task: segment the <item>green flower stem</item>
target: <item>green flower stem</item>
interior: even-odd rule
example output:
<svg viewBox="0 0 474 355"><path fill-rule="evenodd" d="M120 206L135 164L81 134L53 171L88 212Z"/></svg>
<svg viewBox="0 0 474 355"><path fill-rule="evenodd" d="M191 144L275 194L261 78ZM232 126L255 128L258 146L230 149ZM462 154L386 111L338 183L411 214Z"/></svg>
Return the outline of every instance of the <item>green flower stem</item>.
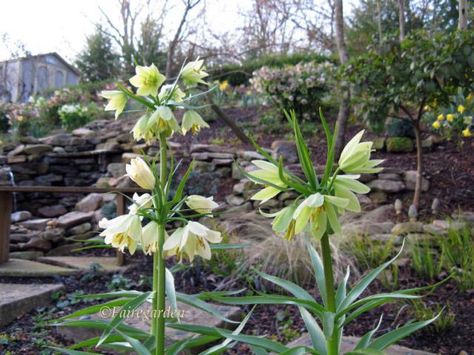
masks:
<svg viewBox="0 0 474 355"><path fill-rule="evenodd" d="M163 207L159 213L161 214L160 218L163 222L159 224L159 229L157 251L154 255L153 270L153 289L154 293L153 306L153 314L159 315L153 318L152 329L152 333L155 337L156 343L155 355L165 355L165 320L164 316L165 304L165 281L166 276L165 271L165 260L162 253L164 241L165 241L165 223L167 211ZM161 191L165 190L167 171L167 144L165 135L160 135L160 181ZM167 196L162 196L163 201L160 205L165 207Z"/></svg>
<svg viewBox="0 0 474 355"><path fill-rule="evenodd" d="M325 281L325 286L327 295L327 304L326 306L329 312L336 313L336 307L335 296L334 279L332 265L331 253L328 233L326 233L322 236L321 243L322 255L324 271ZM328 355L338 355L339 349L338 339L336 329L333 333L327 340Z"/></svg>

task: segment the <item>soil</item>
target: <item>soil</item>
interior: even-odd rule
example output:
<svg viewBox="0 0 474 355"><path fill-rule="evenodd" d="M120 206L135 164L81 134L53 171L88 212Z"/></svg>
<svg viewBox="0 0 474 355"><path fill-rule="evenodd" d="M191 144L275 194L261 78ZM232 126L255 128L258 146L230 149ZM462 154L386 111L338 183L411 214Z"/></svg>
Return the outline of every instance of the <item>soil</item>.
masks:
<svg viewBox="0 0 474 355"><path fill-rule="evenodd" d="M92 272L86 272L75 276L40 279L0 278L0 282L34 283L61 282L65 285L65 290L54 302L52 306L30 312L6 327L0 328L0 353L23 354L40 354L45 345L57 344L62 347L69 344L54 329L46 326L46 322L84 307L85 303L75 301L73 295L82 290L87 293L105 292L113 285L112 275L104 275ZM449 216L458 209L473 211L474 183L474 143L465 139L462 151L452 142L444 142L425 152L425 176L430 182L430 192L422 194L422 218L433 218L428 214L433 198L441 199L440 216ZM430 327L399 343L413 348L444 354L458 354L462 350L470 354L474 353L474 290L460 291L453 281L449 281L424 298L426 304L449 305L449 311L455 315L455 326L440 333ZM258 306L243 332L250 334L263 335L287 342L294 339L304 332L304 325L296 307ZM345 334L360 336L375 326L382 312L384 316L380 332L396 328L414 317L407 304L392 304L363 315L346 328ZM223 283L226 272L216 272L216 268L199 262L196 267L186 268L175 276L177 290L188 293L195 293L206 290L212 290L217 285ZM273 134L259 124L263 108L258 110L238 108L226 111L237 123L243 125L257 136L259 145L269 147L274 139L281 138L285 133ZM137 256L132 259L137 263L120 278L115 277L116 288L124 287L147 291L150 287L151 258ZM220 142L245 149L251 149L232 138L232 132L218 120L211 122L211 129L203 130L201 135L181 137L173 139L183 144ZM386 160L384 166L408 170L416 169L416 153L398 154L377 151L376 156ZM414 275L408 265L400 269L400 289L431 284L436 281L425 281ZM310 136L310 147L319 164L324 162L325 146L321 131ZM237 354L250 353L246 345L240 345L228 353ZM242 278L230 285L231 290L249 286ZM361 127L356 125L349 128L345 139L352 137ZM367 293L375 293L383 290L382 285L377 281ZM410 204L411 193L396 196L403 199L405 207Z"/></svg>

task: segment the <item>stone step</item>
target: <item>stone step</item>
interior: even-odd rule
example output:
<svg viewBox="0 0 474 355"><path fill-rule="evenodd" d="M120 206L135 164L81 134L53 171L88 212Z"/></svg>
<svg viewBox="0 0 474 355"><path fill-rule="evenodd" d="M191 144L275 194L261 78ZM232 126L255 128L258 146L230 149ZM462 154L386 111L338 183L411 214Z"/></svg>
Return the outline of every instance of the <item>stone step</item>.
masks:
<svg viewBox="0 0 474 355"><path fill-rule="evenodd" d="M120 267L117 263L117 257L91 256L48 256L38 258L38 261L49 264L68 268L77 269L85 271L89 271L98 265L97 272L124 272L133 264L128 264Z"/></svg>
<svg viewBox="0 0 474 355"><path fill-rule="evenodd" d="M412 349L405 347L396 345L392 345L384 351L384 354L389 355L434 355L433 353L417 350ZM352 351L360 339L360 338L353 336L344 336L342 341L341 348L341 354ZM289 347L304 346L312 347L312 343L309 334L306 333L299 338L288 344Z"/></svg>
<svg viewBox="0 0 474 355"><path fill-rule="evenodd" d="M19 317L36 308L42 307L50 303L52 293L56 292L64 288L64 285L60 284L22 284L0 283L0 326L5 326Z"/></svg>
<svg viewBox="0 0 474 355"><path fill-rule="evenodd" d="M68 276L77 273L79 270L52 265L29 260L11 258L7 263L0 264L0 276L5 277L43 277L64 276Z"/></svg>

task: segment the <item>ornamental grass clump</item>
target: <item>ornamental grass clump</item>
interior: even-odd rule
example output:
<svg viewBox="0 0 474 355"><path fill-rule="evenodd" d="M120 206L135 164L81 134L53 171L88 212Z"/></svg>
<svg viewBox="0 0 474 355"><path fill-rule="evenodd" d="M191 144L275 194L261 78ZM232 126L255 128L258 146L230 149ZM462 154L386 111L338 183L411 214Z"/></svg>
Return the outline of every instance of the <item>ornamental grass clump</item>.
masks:
<svg viewBox="0 0 474 355"><path fill-rule="evenodd" d="M383 271L389 267L400 254L401 249L394 258L371 270L351 287L349 287L350 267L339 284L335 286L330 240L341 234L339 216L345 211L361 212L361 208L356 194L366 194L371 189L359 181L360 175L381 172L381 160L371 160L372 142L362 142L363 131L352 138L343 150L336 165L334 160L335 140L336 134L332 134L327 123L321 113L321 120L325 131L328 144L326 165L324 171L316 172L309 150L302 136L295 113L286 114L293 130L301 169L305 178L298 177L286 169L281 158L276 160L264 150L257 146L258 151L268 160L258 160L253 162L259 169L245 174L249 179L264 187L251 198L262 202L262 204L284 191L295 191L298 196L292 204L275 213L263 215L273 219L272 224L273 230L291 243L295 238L306 238L307 245L321 302L319 302L301 286L278 277L259 272L260 277L286 290L291 296L286 296L262 293L252 296L232 297L219 295L209 296L214 300L233 305L265 304L293 305L298 307L312 342L312 346L299 346L291 349L282 343L279 352L287 354L340 354L343 331L344 327L361 315L383 304L397 300L418 299L416 293L428 288L412 289L371 295L360 298L367 288ZM377 326L365 334L356 345L351 354L382 354L386 348L415 331L433 322L436 317L430 320L410 323L375 338L382 321L382 316ZM252 347L256 352L266 354L273 350L263 344ZM311 243L318 242L321 248L321 257Z"/></svg>

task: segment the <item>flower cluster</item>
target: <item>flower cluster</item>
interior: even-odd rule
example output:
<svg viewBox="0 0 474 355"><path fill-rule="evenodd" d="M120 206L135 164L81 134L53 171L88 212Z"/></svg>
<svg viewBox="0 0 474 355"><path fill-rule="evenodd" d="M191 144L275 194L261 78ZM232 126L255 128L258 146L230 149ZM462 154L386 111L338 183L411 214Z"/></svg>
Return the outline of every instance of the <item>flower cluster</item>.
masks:
<svg viewBox="0 0 474 355"><path fill-rule="evenodd" d="M252 162L258 169L247 173L248 178L254 182L265 187L250 198L258 200L263 204L283 191L295 190L299 195L294 202L276 213L263 215L273 218L272 226L274 231L290 241L296 235L304 231L308 232L315 238L319 239L326 233L340 233L339 214L346 210L354 212L360 212L361 208L356 194L365 194L371 191L369 187L358 181L360 174L371 173L377 173L383 169L378 167L383 160L371 160L372 142L361 142L363 131L359 132L344 148L338 161L337 169L332 174L332 162L328 159L323 179L319 181L309 156L309 151L300 138L299 129L296 122L296 118L293 117L296 140L299 147L300 162L308 182L303 181L284 169L281 162L256 160Z"/></svg>
<svg viewBox="0 0 474 355"><path fill-rule="evenodd" d="M471 93L466 96L464 95L462 90L460 88L457 95L451 98L451 104L446 107L440 107L435 103L433 103L424 107L426 120L429 121L434 129L441 132L449 138L451 138L455 135L457 136L461 135L467 138L471 137L473 133L474 125L473 119L474 115L474 93Z"/></svg>
<svg viewBox="0 0 474 355"><path fill-rule="evenodd" d="M222 239L220 232L214 231L191 219L206 216L212 216L212 211L219 206L212 198L196 195L182 196L184 185L191 171L191 167L181 180L179 186L171 199L169 179L173 178L173 172L165 178L167 161L160 161L160 172L155 171L156 164L139 157L133 159L126 166L126 172L129 178L148 192L142 195L134 195L132 204L127 215L119 216L112 220L101 220L100 227L105 229L100 235L104 237L105 242L122 251L127 249L132 255L139 246L146 255L159 253L160 257L176 256L181 260L185 257L192 261L196 255L209 260L211 256L210 243L219 243ZM125 109L129 98L145 106L145 114L139 118L132 131L135 139L150 141L155 139L160 141L160 151L165 154L161 159L166 159L166 138L176 133L185 135L189 132L195 134L208 125L190 103L194 98L189 90L199 84L206 84L203 80L207 75L200 59L185 65L174 82L167 85L165 76L153 65L147 67L137 66L135 75L129 81L136 89L136 93L119 85L118 90L102 91L102 96L109 100L105 110L115 111L116 119ZM165 232L165 227L178 223L181 225L170 235ZM181 123L178 123L174 113L176 109L185 110ZM160 241L160 235L165 236Z"/></svg>
<svg viewBox="0 0 474 355"><path fill-rule="evenodd" d="M104 219L100 221L99 227L104 229L101 234L105 239L105 243L109 244L123 252L127 248L130 254L134 254L139 245L145 254L149 255L157 251L157 240L159 223L155 220L151 220L142 228L143 217L153 218L153 197L149 192L141 195L135 194L127 215L119 216L111 220ZM177 255L181 260L185 255L192 261L196 254L208 260L211 256L209 243L219 243L222 238L220 232L214 231L197 222L189 220L185 226L177 229L166 240L163 247L163 251L166 256ZM139 186L153 193L156 189L157 179L147 162L138 157L133 159L126 166L127 175ZM219 205L210 197L205 197L197 195L187 196L183 201L190 209L200 215L211 216L212 212Z"/></svg>
<svg viewBox="0 0 474 355"><path fill-rule="evenodd" d="M132 131L135 140L144 140L148 142L155 139L161 134L168 137L176 133L186 134L190 130L194 135L203 127L209 126L195 110L186 110L180 126L174 113L176 109L186 109L192 97L189 89L199 84L206 84L202 79L208 76L204 69L203 60L196 60L185 65L180 72L176 81L171 84L165 84L166 79L154 64L147 67L141 66L136 66L136 74L129 81L132 86L136 88L136 93L124 88L117 90L105 90L100 95L109 100L105 109L109 111L115 111L115 119L119 117L125 109L130 98L146 105L147 109L145 113L137 122Z"/></svg>
<svg viewBox="0 0 474 355"><path fill-rule="evenodd" d="M312 62L302 63L292 66L289 65L282 68L277 68L263 67L253 73L253 77L250 81L252 86L258 93L262 94L275 103L280 107L291 108L302 118L308 120L314 115L322 104L328 93L327 74L332 64L326 63L319 64Z"/></svg>

